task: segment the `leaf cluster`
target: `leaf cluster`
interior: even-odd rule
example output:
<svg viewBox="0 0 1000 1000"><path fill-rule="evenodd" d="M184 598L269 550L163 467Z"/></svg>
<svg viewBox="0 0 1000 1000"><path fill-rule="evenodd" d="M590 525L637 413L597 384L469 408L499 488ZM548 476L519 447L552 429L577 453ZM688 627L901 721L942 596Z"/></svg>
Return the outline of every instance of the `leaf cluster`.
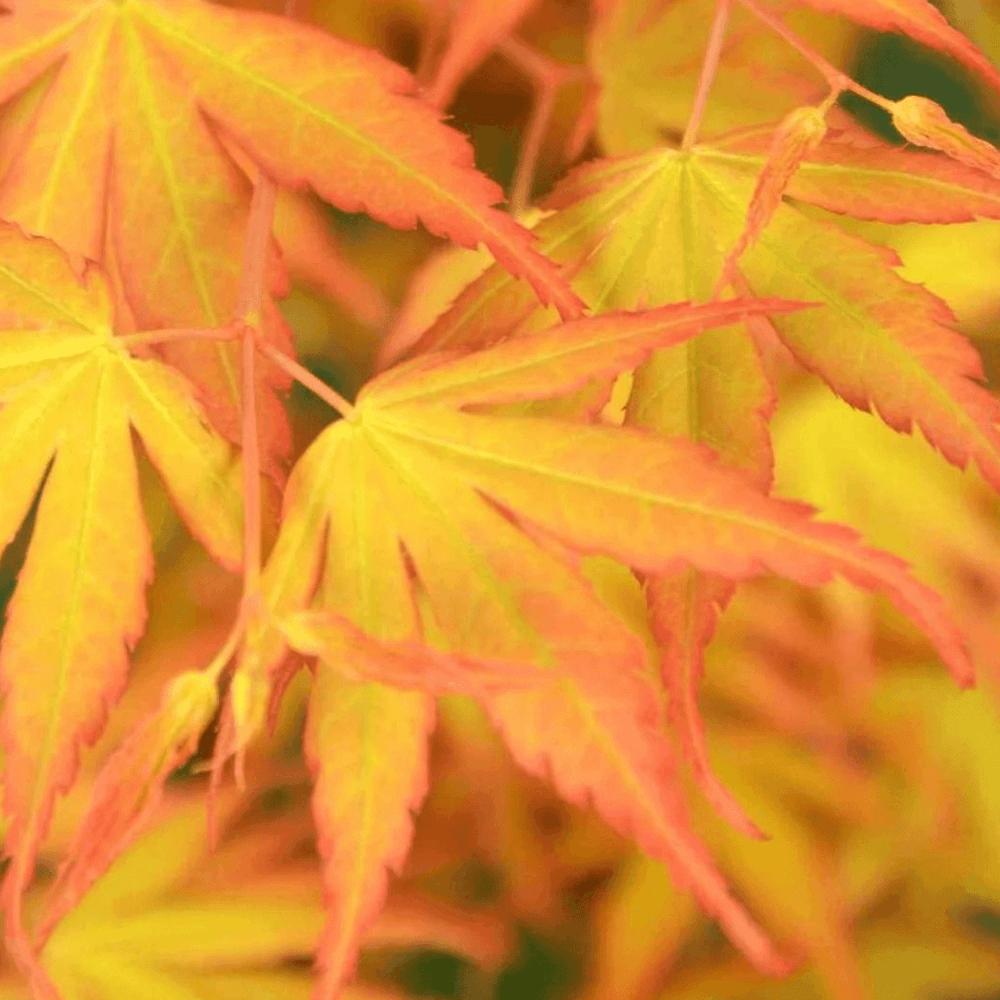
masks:
<svg viewBox="0 0 1000 1000"><path fill-rule="evenodd" d="M469 955L487 982L509 954L516 917L552 921L571 881L611 858L620 878L592 915L602 932L587 996L646 997L660 986L654 956L678 962L677 995L746 996L748 974L791 996L817 975L838 1000L861 1000L880 960L905 933L879 925L856 950L850 936L897 882L912 915L931 905L907 879L938 847L972 883L996 861L995 845L943 817L996 814L979 781L953 804L954 726L995 748L997 725L984 700L943 687L942 665L962 689L996 664L995 626L959 575L996 582L995 527L978 511L1000 487L1000 403L984 383L983 360L942 297L906 276L887 230L1000 220L1000 152L921 94L888 99L847 72L852 25L900 33L959 62L988 94L1000 95L1000 71L927 0L802 0L801 10L760 0L593 0L577 19L530 0L413 5L421 52L410 73L364 37L364 3L266 11L199 0L18 0L0 19L0 546L19 559L0 634L5 872L0 897L14 995L46 1000L96 995L385 997L364 962L381 947L433 943ZM474 167L473 145L446 121L493 53L530 80L534 91L505 212L499 183ZM507 871L509 911L434 898L431 874L479 850ZM544 855L530 797L543 796L585 846ZM905 145L879 140L840 107L846 93L886 111ZM699 911L713 918L742 958L707 961L693 932ZM357 366L356 384L319 377L316 342ZM473 845L443 833L462 802L475 813ZM359 214L382 226L372 244L395 261L364 260ZM649 943L629 942L620 921L650 912ZM304 390L325 405L306 421L294 402ZM316 958L313 982L280 962ZM980 953L944 929L942 951ZM266 787L291 797L268 815ZM310 307L336 332L308 324Z"/></svg>

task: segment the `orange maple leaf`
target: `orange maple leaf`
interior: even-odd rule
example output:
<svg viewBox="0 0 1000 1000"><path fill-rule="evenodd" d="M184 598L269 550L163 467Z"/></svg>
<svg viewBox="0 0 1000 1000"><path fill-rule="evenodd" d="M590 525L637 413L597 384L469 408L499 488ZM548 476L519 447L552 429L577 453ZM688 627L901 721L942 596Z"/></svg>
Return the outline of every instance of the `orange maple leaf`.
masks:
<svg viewBox="0 0 1000 1000"><path fill-rule="evenodd" d="M587 584L569 551L607 553L646 573L668 572L686 562L735 579L772 570L812 586L839 572L861 586L883 590L927 632L961 681L970 680L967 656L936 595L910 579L899 560L860 546L852 531L810 521L808 508L769 498L687 441L662 439L632 428L601 427L544 417L503 417L484 412L487 407L567 393L594 379L636 366L659 344L689 340L707 325L727 324L748 314L789 308L778 301L732 301L589 318L470 354L423 355L379 376L363 390L347 418L322 432L292 472L281 531L264 580L289 575L280 567L322 567L318 603L390 643L420 636L422 617L434 620L446 645L464 655L533 661L548 677L537 691L486 695L520 762L531 771L550 766L558 787L576 801L589 791L607 818L668 860L755 960L772 971L785 966L742 909L731 898L687 825L671 782L664 733L657 728L657 688L644 671L641 643ZM363 769L347 769L313 749L319 787L314 806L332 888L330 925L320 957L322 996L331 996L352 967L357 934L384 889L383 865L396 863L420 782L417 773L392 803L374 778L386 764L377 756ZM313 733L325 732L326 716L386 689L337 679L338 666L319 660L320 691L342 691L324 712L314 707ZM376 804L397 836L346 861L335 845L359 838L356 821ZM359 670L367 645L348 650L351 668ZM371 677L386 680L386 662L372 663ZM426 610L418 616L415 587L426 596ZM364 810L346 810L344 801L365 802ZM350 641L341 630L331 652ZM287 591L277 602L288 612Z"/></svg>
<svg viewBox="0 0 1000 1000"><path fill-rule="evenodd" d="M216 326L226 321L236 298L250 186L220 140L235 142L272 178L293 189L308 186L344 211L364 211L396 227L424 226L467 247L482 242L566 316L579 315L582 305L550 263L530 247L530 234L490 205L500 199L499 186L473 169L471 148L464 138L441 124L438 113L408 96L414 87L408 72L378 55L282 17L226 9L198 0L137 0L79 5L75 0L35 0L0 18L0 100L7 100L35 81L14 112L23 122L9 171L0 187L0 214L56 241L78 259L114 261L130 308L140 328ZM165 355L201 388L214 421L232 440L239 440L239 359L233 345L191 342L163 347ZM285 413L272 390L289 384L283 373L270 371L261 386L263 452L274 459L290 444ZM272 304L266 302L268 335L290 354L291 336ZM282 278L275 260L271 290L281 289Z"/></svg>
<svg viewBox="0 0 1000 1000"><path fill-rule="evenodd" d="M747 231L747 212L760 188L759 174L782 131L771 126L743 131L685 155L666 150L585 165L566 179L546 202L557 211L537 225L543 249L575 273L574 286L597 309L655 304L688 295L709 297L727 262L727 250L741 245L749 231L766 242L765 250L750 255L740 287L758 294L824 298L830 308L802 316L748 317L746 327L709 330L680 346L658 351L635 371L625 410L625 422L710 445L723 460L746 471L764 490L770 486L772 459L767 425L774 397L753 342L777 334L852 403L873 401L880 414L899 430L914 418L950 460L962 465L973 454L998 484L996 400L972 379L981 371L974 348L947 326L949 317L942 302L894 277L888 256L805 216L780 199L767 206L783 230L778 237L759 220ZM796 151L797 171L786 171L779 181L793 197L840 212L889 221L961 221L1000 213L1000 186L986 174L926 154L892 149L839 123L830 141ZM713 632L716 613L733 591L726 579L707 581L690 569L647 578L647 594L681 743L701 785L722 814L746 833L757 828L711 773L695 696L703 649ZM495 268L471 283L410 351L483 345L543 328L553 321ZM829 236L841 248L835 264L823 264L827 246ZM856 257L857 283L844 262ZM872 376L875 363L883 365L880 379Z"/></svg>

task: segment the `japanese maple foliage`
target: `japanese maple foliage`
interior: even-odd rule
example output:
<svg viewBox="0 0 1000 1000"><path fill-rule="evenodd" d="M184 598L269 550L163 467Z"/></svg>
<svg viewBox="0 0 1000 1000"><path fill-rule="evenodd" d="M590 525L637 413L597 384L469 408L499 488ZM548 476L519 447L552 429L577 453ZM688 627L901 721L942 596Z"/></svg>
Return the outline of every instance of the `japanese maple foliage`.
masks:
<svg viewBox="0 0 1000 1000"><path fill-rule="evenodd" d="M535 6L528 0L431 7L420 80L378 52L339 38L294 12L263 13L201 0L19 0L0 19L0 550L22 537L27 547L0 634L5 852L2 905L7 946L36 1000L77 994L64 956L108 870L159 812L167 779L209 739L208 822L213 840L234 812L225 767L232 760L238 786L254 785L254 754L304 659L312 674L301 750L309 770L324 915L292 905L291 944L317 939L315 997L334 1000L354 975L360 949L412 847L414 816L426 798L438 695L470 695L480 703L519 765L632 840L702 906L762 973L784 976L809 952L836 970L837 915L778 928L750 891L737 897L690 814L674 743L706 802L744 838L780 837L783 817L754 812L713 768L698 700L706 650L741 581L768 575L825 593L879 593L923 638L960 687L972 685L982 637L927 578L791 496L774 496L771 420L787 366L799 364L847 403L906 435L917 428L945 464L974 467L1000 492L1000 402L982 385L983 363L941 299L901 277L897 254L838 225L837 216L895 224L1000 219L1000 153L922 96L890 100L859 85L797 23L796 5L896 32L951 55L1000 94L995 66L926 0L594 0L585 37L590 64L572 72L510 37ZM154 558L145 458L187 530L242 586L229 631L207 662L181 664L94 775L80 765L128 685L130 655L144 634ZM525 201L560 84L591 78L565 148L590 150L539 203L530 228L499 208L500 185L474 168L472 145L442 115L464 78L497 46L539 79L513 201ZM278 308L296 277L345 300L347 312L380 328L382 364L351 402L295 358L294 331ZM462 247L410 286L417 303L389 327L385 294L330 238L318 200L402 230L419 226ZM766 36L788 54L767 85L766 116L710 135L713 82L730 89L754 69L750 39ZM58 801L86 783L89 797L46 902L25 904ZM861 130L836 104L848 92L884 108L911 147L894 147ZM337 415L296 450L286 392L297 381ZM129 965L92 977L100 989L145 990L156 972ZM680 25L698 25L697 59L685 34L659 67L660 42ZM686 99L681 121L658 91L665 78ZM284 946L263 932L257 952L269 958ZM227 952L201 942L206 963Z"/></svg>

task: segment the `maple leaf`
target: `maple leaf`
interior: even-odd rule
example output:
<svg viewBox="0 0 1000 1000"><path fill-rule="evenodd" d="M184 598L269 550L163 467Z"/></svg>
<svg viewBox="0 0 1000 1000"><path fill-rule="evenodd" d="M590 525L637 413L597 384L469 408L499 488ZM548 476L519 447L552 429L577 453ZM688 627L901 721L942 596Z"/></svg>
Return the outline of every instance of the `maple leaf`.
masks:
<svg viewBox="0 0 1000 1000"><path fill-rule="evenodd" d="M289 481L282 527L264 574L264 588L273 609L283 613L308 600L319 557L325 527L328 536L321 585L321 605L343 613L378 638L401 641L420 635L408 571L398 544L401 539L436 604L450 607L445 637L461 651L528 662L578 663L577 672L606 661L628 662L637 656L635 644L567 566L520 534L502 515L468 492L456 493L452 477L435 473L415 479L405 463L372 444L364 429L345 421L324 431L300 460ZM396 773L400 760L386 761L373 741L361 747L370 763L361 771L339 767L335 753L312 753L319 785L314 807L331 888L330 926L320 960L325 996L351 971L359 930L375 914L385 886L384 864L405 855L409 834L408 810L419 802L417 777L408 795L390 794L379 776L387 765ZM696 330L711 314L743 306L710 307L704 318L689 318L675 308L623 335L606 322L578 341L576 354L626 352L628 357L671 332ZM570 379L574 378L566 340L553 340L537 356L518 347L506 369L494 368L494 379L513 387L534 377L548 383L552 359L560 356ZM417 696L370 684L359 687L341 682L331 689L379 719L378 701L413 703ZM371 815L375 805L392 835L347 858L337 845L358 840L353 816ZM480 357L473 355L448 386L448 366L434 370L446 378L438 392L455 400L475 391ZM335 666L317 665L321 692L335 683ZM420 392L390 371L386 392ZM413 768L423 768L427 748L410 746ZM344 796L362 797L366 811L343 809ZM329 733L322 712L314 708L314 732ZM279 663L283 651L263 648L264 663ZM350 468L350 476L330 476L330 469ZM395 739L403 739L413 727L401 727Z"/></svg>
<svg viewBox="0 0 1000 1000"><path fill-rule="evenodd" d="M152 573L152 553L141 502L130 429L135 430L189 529L221 563L235 570L241 561L241 507L236 469L230 447L211 430L184 377L158 361L134 359L112 335L110 294L105 279L91 266L78 279L65 255L45 239L27 237L9 223L0 227L0 442L0 476L5 484L0 504L0 548L8 545L23 521L36 493L41 493L31 540L7 614L0 651L0 678L4 694L2 733L5 756L4 804L11 821L4 850L13 858L4 883L4 904L9 915L8 935L20 936L20 893L32 877L37 846L48 825L54 797L73 782L81 742L93 742L104 727L106 713L125 685L128 652L142 632L146 615L144 589Z"/></svg>
<svg viewBox="0 0 1000 1000"><path fill-rule="evenodd" d="M781 303L732 301L589 318L470 354L423 355L381 375L364 388L348 418L318 436L292 473L281 534L274 549L284 565L295 547L302 566L318 565L317 550L326 552L318 603L348 617L378 639L406 639L420 635L412 585L417 581L445 643L461 654L528 660L554 673L539 692L507 693L487 699L519 761L532 772L548 766L559 789L578 802L588 790L611 821L672 861L678 874L762 966L776 970L782 963L725 889L684 820L668 778L665 735L655 727L657 692L641 671L642 655L634 634L595 594L557 542L579 552L605 552L646 573L668 572L685 562L738 579L769 569L814 586L838 572L862 586L883 589L927 630L959 678L968 680L968 665L956 634L942 614L937 597L910 580L897 560L861 547L851 531L811 521L806 507L763 497L743 475L726 470L690 442L655 437L632 428L599 427L542 417L503 417L481 411L485 407L569 393L587 382L635 366L660 344L688 340L709 324L729 323L747 314L788 308ZM321 995L329 995L344 972L342 899L334 899L331 920L339 933L324 947L337 950ZM318 824L331 832L343 818L339 786L315 799ZM399 845L384 845L383 854L391 860ZM321 677L337 670L320 662ZM316 757L324 783L324 758Z"/></svg>
<svg viewBox="0 0 1000 1000"><path fill-rule="evenodd" d="M242 230L248 177L273 195L268 175L302 188L406 226L419 220L467 245L482 241L571 317L585 300L602 315L545 332L556 312L487 272L423 339L416 358L378 377L306 453L288 485L282 530L262 578L266 611L257 617L259 559L248 545L246 590L227 656L241 643L215 759L243 749L288 679L287 642L318 655L306 737L328 908L320 948L320 996L332 996L353 967L359 944L410 844L413 813L426 793L430 690L473 690L486 703L520 763L581 805L591 798L605 817L667 863L762 969L781 971L784 961L732 894L690 827L662 720L671 711L696 777L718 810L749 833L756 829L711 769L695 698L704 647L738 579L773 571L812 587L840 576L887 595L927 633L959 680L970 679L968 657L936 594L913 581L899 560L864 547L851 531L814 521L806 507L770 498L772 390L756 350L776 332L851 403L880 411L897 430L918 424L953 463L975 461L997 482L997 404L975 382L979 361L936 300L897 280L889 256L843 234L782 194L813 189L812 205L859 207L878 148L815 146L820 129L744 133L714 146L589 165L562 186L539 230L576 285L570 292L555 265L529 251L526 233L489 208L488 185L469 169L467 149L401 93L412 83L391 65L289 22L186 0L48 1L0 20L0 93L10 98L0 204L34 229L33 217L64 228L71 260L91 287L82 244L104 256L121 327L173 324L169 308L191 308L182 325L214 326L233 298L236 255L216 252ZM12 310L7 381L0 385L18 475L9 538L37 492L43 509L0 658L5 691L38 645L39 565L53 573L53 510L65 502L68 478L91 456L87 513L117 503L128 548L97 599L87 551L73 563L84 612L59 618L69 639L101 634L88 653L102 658L76 716L66 710L68 659L48 682L61 746L42 740L26 819L14 815L15 858L5 896L16 950L26 949L17 898L58 785L72 776L78 744L99 729L144 616L142 585L150 560L138 504L129 426L145 439L141 407L119 387L167 381L157 412L164 423L180 398L185 419L206 433L184 378L166 367L134 359L110 336L107 301L94 337ZM198 699L173 689L104 773L61 888L74 900L145 815L169 766L190 748L215 700L214 676L199 676ZM996 213L996 189L952 164L904 177L914 159L884 169L871 212L950 219ZM231 349L202 339L192 347L159 348L199 379L210 418L233 437L239 368ZM918 104L899 102L906 128L967 161L991 164L993 153ZM245 407L249 499L256 484L255 412L264 414L266 461L283 448L276 376L262 382L259 406ZM183 454L172 470L182 509L216 487ZM272 297L286 288L280 260L264 238L259 226L250 271L265 272ZM253 357L252 328L289 344L271 300L263 296L264 319L247 309L243 358ZM915 17L955 47L918 0L876 0L874 18ZM721 276L737 293L782 297L669 306L639 315L612 310L712 298ZM829 937L828 970L837 968L842 926L805 913L812 938ZM141 195L122 178L153 176L152 223L143 230ZM152 992L152 976L118 968L118 988ZM489 34L479 5L467 9L474 37L462 59ZM205 515L226 540L229 500ZM173 286L171 271L186 252L189 277ZM810 316L783 300L823 300ZM87 202L71 220L67 191ZM212 462L229 451L209 434ZM38 181L44 161L63 182ZM57 284L75 288L60 260ZM25 798L22 765L12 795ZM416 119L427 134L402 134Z"/></svg>
<svg viewBox="0 0 1000 1000"><path fill-rule="evenodd" d="M774 397L754 346L779 334L798 357L854 404L872 402L896 429L908 429L911 414L947 457L962 465L971 454L996 476L997 402L971 379L981 371L973 347L946 326L949 317L943 303L893 275L889 256L772 197L767 208L781 226L779 233L753 222L753 206L761 188L760 174L776 144L781 152L782 126L752 128L686 154L663 150L583 166L562 182L544 204L558 210L537 224L541 247L574 274L574 285L595 310L709 297L730 253L754 233L766 243L743 263L744 288L755 293L823 299L831 306L799 325L792 316L748 317L746 328L710 330L680 346L656 352L634 375L625 412L625 422L710 445L728 463L743 469L765 490L771 481L771 455L767 424ZM790 196L825 208L888 221L960 221L998 214L1000 188L989 176L930 155L898 150L838 126L833 140L794 154L800 168L779 178ZM703 647L712 635L716 615L733 591L726 580L707 581L688 568L669 578L650 577L646 587L683 749L710 800L735 826L751 834L756 828L712 774L694 701ZM411 348L411 353L460 346L475 347L544 328L554 321L495 268L473 282ZM835 263L825 264L828 243L836 247Z"/></svg>
<svg viewBox="0 0 1000 1000"><path fill-rule="evenodd" d="M914 421L948 460L962 466L972 457L993 483L1000 486L1000 437L995 426L1000 410L994 397L976 382L983 370L973 345L950 328L951 316L944 302L899 278L892 269L899 261L892 252L849 235L831 223L786 202L777 206L768 226L742 258L738 272L752 294L823 302L827 308L801 319L791 314L773 317L773 328L799 361L854 406L874 409L893 428L906 432ZM772 130L757 127L685 153L659 149L624 159L591 163L572 173L545 202L560 211L537 226L542 245L552 257L580 270L574 283L595 310L711 294L711 281L722 272L728 250L739 242L757 176L770 146ZM951 222L1000 217L1000 185L986 174L929 154L900 150L846 134L807 153L785 189L788 197L829 210L887 222ZM450 310L427 330L414 350L487 343L553 322L493 270L468 286ZM667 260L666 250L679 244L684 252ZM630 252L630 268L620 268L621 254ZM655 203L656 222L647 221Z"/></svg>
<svg viewBox="0 0 1000 1000"><path fill-rule="evenodd" d="M443 126L435 112L406 96L414 88L408 72L377 55L281 17L229 10L197 0L102 2L81 6L72 0L40 0L0 18L0 101L12 97L34 80L45 77L29 94L33 112L0 190L0 214L58 242L78 258L115 261L131 311L142 328L216 326L228 319L237 294L242 242L249 202L249 184L220 143L221 132L244 149L268 175L293 188L308 186L345 211L363 210L392 226L413 227L417 222L468 247L481 241L566 315L579 315L580 304L550 263L530 248L528 234L507 216L489 206L500 198L500 188L472 168L472 150L462 137ZM172 344L165 354L202 389L218 427L238 440L239 358L232 345ZM284 373L270 372L260 390L266 455L281 454L289 445L286 417L272 390L288 386ZM272 304L266 304L268 335L287 350L291 339Z"/></svg>

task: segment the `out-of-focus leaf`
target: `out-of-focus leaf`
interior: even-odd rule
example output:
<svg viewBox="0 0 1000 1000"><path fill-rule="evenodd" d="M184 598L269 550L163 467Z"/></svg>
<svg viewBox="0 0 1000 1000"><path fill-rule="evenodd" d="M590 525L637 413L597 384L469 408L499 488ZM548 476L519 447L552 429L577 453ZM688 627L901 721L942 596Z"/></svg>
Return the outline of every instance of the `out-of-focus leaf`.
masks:
<svg viewBox="0 0 1000 1000"><path fill-rule="evenodd" d="M283 960L312 954L323 920L315 888L291 889L282 895L256 885L258 873L241 867L230 880L200 891L185 889L185 881L206 855L206 824L202 801L176 802L165 818L123 855L61 923L47 942L42 958L51 977L66 997L92 996L100 1000L116 1000L123 995L175 998L197 996L197 977L203 972L274 970L277 1000L282 1000L284 984L296 995L296 971L277 972Z"/></svg>
<svg viewBox="0 0 1000 1000"><path fill-rule="evenodd" d="M590 59L602 84L598 115L598 136L609 154L637 153L668 140L678 141L688 119L715 7L714 0L615 0L597 20L590 39ZM703 123L705 135L779 118L794 108L820 100L827 89L821 76L793 49L738 5L734 3L719 66ZM836 64L845 65L855 31L846 23L797 9L788 19L789 26Z"/></svg>
<svg viewBox="0 0 1000 1000"><path fill-rule="evenodd" d="M663 863L642 855L635 855L619 873L595 912L595 942L587 964L587 985L581 994L581 1000L644 1000L665 976L684 942L698 921L698 911L690 897L676 890Z"/></svg>
<svg viewBox="0 0 1000 1000"><path fill-rule="evenodd" d="M982 508L983 485L973 471L963 472L942 464L918 433L906 439L821 391L802 395L782 409L774 426L778 490L806 498L826 514L853 523L872 543L906 557L917 574L945 597L984 669L996 673L1000 648L997 629L1000 595L1000 527ZM834 628L841 634L856 623L858 614L874 617L877 608L864 596L826 587L823 596L833 615ZM870 640L867 650L858 651L871 658Z"/></svg>

